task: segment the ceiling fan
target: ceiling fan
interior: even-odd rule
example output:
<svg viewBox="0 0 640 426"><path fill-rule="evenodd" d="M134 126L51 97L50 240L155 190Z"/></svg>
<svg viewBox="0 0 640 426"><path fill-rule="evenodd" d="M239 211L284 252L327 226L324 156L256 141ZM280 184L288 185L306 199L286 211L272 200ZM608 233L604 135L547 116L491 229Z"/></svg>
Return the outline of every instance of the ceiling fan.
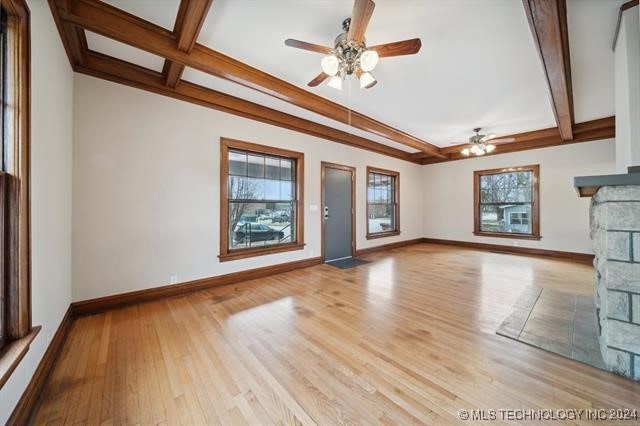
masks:
<svg viewBox="0 0 640 426"><path fill-rule="evenodd" d="M497 138L497 136L493 134L485 135L479 134L481 128L474 128L475 135L471 136L469 139L469 146L464 148L461 152L463 155L468 156L472 154L479 156L489 153L495 150L496 144L512 142L516 139L514 138Z"/></svg>
<svg viewBox="0 0 640 426"><path fill-rule="evenodd" d="M371 72L377 64L379 58L415 54L421 49L421 40L417 38L367 47L365 41L365 32L374 10L376 4L371 0L355 0L351 17L344 20L342 24L343 32L336 37L333 48L291 39L285 40L285 45L297 48L326 54L321 63L322 72L307 84L313 88L329 78L328 86L341 90L343 80L349 75L354 75L360 81L360 88L371 88L378 82Z"/></svg>

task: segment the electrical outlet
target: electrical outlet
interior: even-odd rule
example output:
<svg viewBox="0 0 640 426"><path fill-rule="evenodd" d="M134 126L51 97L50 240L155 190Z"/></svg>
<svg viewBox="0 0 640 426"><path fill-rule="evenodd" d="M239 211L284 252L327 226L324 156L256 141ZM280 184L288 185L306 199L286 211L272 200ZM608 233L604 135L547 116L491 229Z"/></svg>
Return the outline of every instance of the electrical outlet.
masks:
<svg viewBox="0 0 640 426"><path fill-rule="evenodd" d="M177 275L173 275L171 276L170 277L170 284L176 284L178 282L178 278Z"/></svg>

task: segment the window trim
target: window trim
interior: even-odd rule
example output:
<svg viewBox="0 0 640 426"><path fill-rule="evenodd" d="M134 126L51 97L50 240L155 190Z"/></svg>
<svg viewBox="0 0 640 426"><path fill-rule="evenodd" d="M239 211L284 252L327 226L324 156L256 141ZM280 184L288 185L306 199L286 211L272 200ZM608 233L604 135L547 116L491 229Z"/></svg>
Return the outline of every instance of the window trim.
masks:
<svg viewBox="0 0 640 426"><path fill-rule="evenodd" d="M400 222L400 172L369 166L367 166L365 183L366 203L365 209L366 227L366 239L374 239L400 235L401 231ZM369 227L369 190L368 192L369 177L370 173L380 174L394 177L394 194L396 210L395 229L390 231L374 232L370 232Z"/></svg>
<svg viewBox="0 0 640 426"><path fill-rule="evenodd" d="M515 167L505 167L493 169L474 171L474 229L473 234L477 236L482 236L504 238L534 240L539 240L542 238L540 234L540 214L539 210L540 206L539 189L539 170L540 166L537 164ZM530 218L532 225L532 234L481 231L480 226L480 176L512 172L514 171L529 171L533 173L532 200L532 217Z"/></svg>
<svg viewBox="0 0 640 426"><path fill-rule="evenodd" d="M220 141L220 250L218 257L221 262L290 251L304 249L304 154L299 152L222 137ZM296 178L295 189L296 222L295 226L296 238L295 242L263 247L248 248L229 250L228 243L228 152L234 149L251 152L263 155L273 155L295 160L296 167L295 174Z"/></svg>
<svg viewBox="0 0 640 426"><path fill-rule="evenodd" d="M7 18L7 39L5 87L6 101L15 107L9 111L2 110L6 123L10 123L3 136L5 171L4 180L6 203L2 224L4 228L6 245L2 262L5 272L5 306L6 310L5 323L6 338L0 352L0 389L4 385L15 368L28 350L30 344L41 328L33 327L31 315L31 265L30 242L30 19L29 10L25 0L3 0L2 6Z"/></svg>

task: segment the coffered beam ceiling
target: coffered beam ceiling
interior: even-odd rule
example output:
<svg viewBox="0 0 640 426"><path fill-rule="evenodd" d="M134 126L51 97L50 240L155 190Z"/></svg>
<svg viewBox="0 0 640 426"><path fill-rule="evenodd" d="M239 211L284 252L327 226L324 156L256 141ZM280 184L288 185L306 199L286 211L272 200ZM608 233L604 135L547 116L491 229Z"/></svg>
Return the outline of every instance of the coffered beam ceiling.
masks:
<svg viewBox="0 0 640 426"><path fill-rule="evenodd" d="M559 128L556 127L504 136L504 138L514 138L513 142L498 144L493 152L483 155L490 156L526 150L543 148L573 143L586 142L596 140L615 138L615 116L604 118L576 124L572 128L573 139L566 141L562 139ZM441 152L447 156L445 160L433 158L426 158L420 153L413 154L413 158L422 160L421 164L428 164L472 158L477 158L474 156L464 156L460 151L469 144L461 144L443 148L441 148Z"/></svg>
<svg viewBox="0 0 640 426"><path fill-rule="evenodd" d="M116 40L186 66L196 69L214 76L232 81L332 119L375 134L437 157L442 158L439 148L406 133L324 98L300 88L200 44L196 43L190 53L180 50L177 45L176 38L172 32L97 0L51 0L56 7L60 18L64 23L71 23L79 27Z"/></svg>
<svg viewBox="0 0 640 426"><path fill-rule="evenodd" d="M59 0L49 0L54 19L74 71L192 103L288 129L415 163L420 163L421 159L413 158L410 153L371 140L288 114L179 79L179 85L171 86L166 84L167 75L89 50L83 29L59 19L58 10L66 10L66 2Z"/></svg>
<svg viewBox="0 0 640 426"><path fill-rule="evenodd" d="M342 106L292 85L197 43L196 39L213 0L181 0L173 33L97 0L48 0L63 43L74 71L273 125L419 164L429 164L470 158L459 153L467 144L438 148L353 111L351 125L421 150L413 154L349 133L182 80L182 72L186 66L244 85L345 124L348 110ZM615 137L615 118L610 117L577 124L573 123L571 83L566 16L564 0L523 0L535 40L540 52L552 96L552 106L558 123L557 127L500 137L513 138L513 142L498 145L492 155L554 146L563 144L611 138ZM97 33L148 51L166 59L163 74L118 59L89 50L84 32L84 28Z"/></svg>
<svg viewBox="0 0 640 426"><path fill-rule="evenodd" d="M173 32L177 40L177 48L183 52L190 53L193 48L211 6L213 0L181 0L175 23ZM165 59L163 71L166 85L175 88L180 81L185 68L186 67L182 64Z"/></svg>
<svg viewBox="0 0 640 426"><path fill-rule="evenodd" d="M567 23L566 0L522 0L533 37L541 58L550 94L552 108L561 138L565 141L569 141L573 139L572 127L574 122L570 59Z"/></svg>

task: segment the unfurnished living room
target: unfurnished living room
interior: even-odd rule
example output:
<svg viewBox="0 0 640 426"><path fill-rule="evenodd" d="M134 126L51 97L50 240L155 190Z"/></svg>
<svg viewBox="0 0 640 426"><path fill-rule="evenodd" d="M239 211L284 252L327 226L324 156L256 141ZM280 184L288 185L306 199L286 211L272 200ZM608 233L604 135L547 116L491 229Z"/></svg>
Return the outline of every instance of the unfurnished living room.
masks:
<svg viewBox="0 0 640 426"><path fill-rule="evenodd" d="M558 424L639 425L640 417L640 6L633 0L0 0L0 92L2 99L0 194L0 425L103 425Z"/></svg>

